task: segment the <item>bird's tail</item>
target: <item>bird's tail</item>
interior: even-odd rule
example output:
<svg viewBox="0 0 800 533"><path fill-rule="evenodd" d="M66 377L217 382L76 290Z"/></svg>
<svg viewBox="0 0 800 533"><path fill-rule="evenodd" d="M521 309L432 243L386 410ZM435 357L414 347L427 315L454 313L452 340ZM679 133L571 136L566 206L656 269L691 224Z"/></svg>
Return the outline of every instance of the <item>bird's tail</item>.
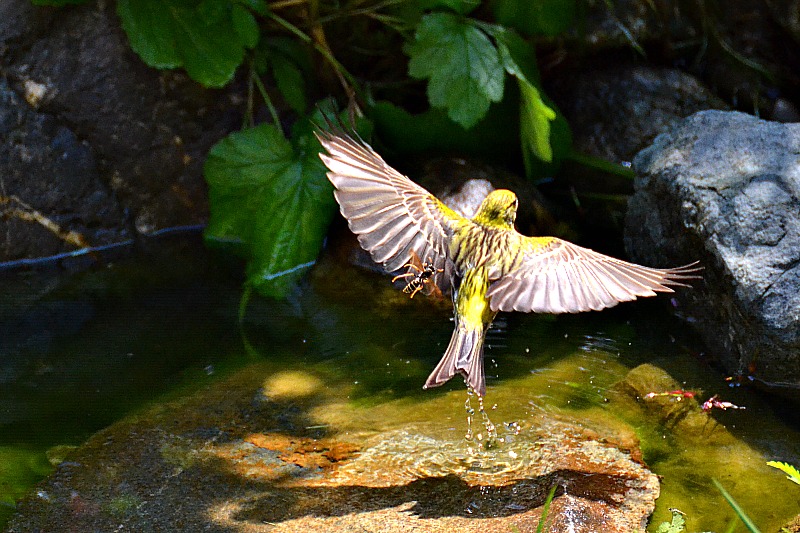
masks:
<svg viewBox="0 0 800 533"><path fill-rule="evenodd" d="M425 389L442 385L458 373L462 375L469 386L481 396L485 396L485 383L483 359L483 347L485 335L485 328L468 328L459 323L454 330L448 347L442 358L427 380L423 388Z"/></svg>

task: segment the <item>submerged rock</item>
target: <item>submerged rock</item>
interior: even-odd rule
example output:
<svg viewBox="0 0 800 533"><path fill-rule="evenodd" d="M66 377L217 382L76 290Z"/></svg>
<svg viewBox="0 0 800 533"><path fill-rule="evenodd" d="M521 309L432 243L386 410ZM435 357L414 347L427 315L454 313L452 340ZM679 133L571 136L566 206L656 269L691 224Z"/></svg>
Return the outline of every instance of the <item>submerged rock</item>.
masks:
<svg viewBox="0 0 800 533"><path fill-rule="evenodd" d="M20 503L7 531L240 531L244 532L423 531L527 532L536 530L550 488L556 487L545 532L620 532L643 531L659 493L658 478L636 459L638 450L622 450L613 438L540 413L518 430L502 432L496 446L486 449L471 447L444 422L415 427L403 422L421 407L409 402L365 408L349 406L314 379L306 379L297 372L271 374L267 365L254 365L193 396L156 407L98 433L61 463L55 473ZM298 394L285 395L284 381L305 383ZM386 409L409 412L389 423ZM452 394L430 400L453 402Z"/></svg>
<svg viewBox="0 0 800 533"><path fill-rule="evenodd" d="M702 281L693 282L694 289L677 291L676 297L709 348L731 373L755 378L773 386L800 386L800 209L800 124L770 123L742 113L710 111L692 115L636 157L636 193L630 200L626 223L626 247L634 260L648 264L667 266L699 260L705 268Z"/></svg>

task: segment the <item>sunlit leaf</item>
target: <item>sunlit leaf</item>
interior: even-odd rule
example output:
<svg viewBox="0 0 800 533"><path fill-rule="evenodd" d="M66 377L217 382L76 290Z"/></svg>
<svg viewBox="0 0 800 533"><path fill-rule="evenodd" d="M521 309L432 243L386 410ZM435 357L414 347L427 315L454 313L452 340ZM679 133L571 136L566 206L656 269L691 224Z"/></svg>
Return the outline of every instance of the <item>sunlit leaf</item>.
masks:
<svg viewBox="0 0 800 533"><path fill-rule="evenodd" d="M525 34L555 36L567 30L572 23L575 15L575 0L496 0L492 3L496 21L502 25L517 29Z"/></svg>
<svg viewBox="0 0 800 533"><path fill-rule="evenodd" d="M229 82L243 59L245 47L252 45L257 38L254 32L252 16L237 4L232 6L228 0L204 0L200 2L188 0L118 0L117 10L133 50L149 65L158 68L171 68L184 67L191 77L206 86L219 87Z"/></svg>
<svg viewBox="0 0 800 533"><path fill-rule="evenodd" d="M314 262L319 252L330 220L335 210L332 187L325 176L325 170L318 156L321 146L309 134L291 143L276 126L264 124L251 129L231 134L212 148L205 166L205 175L210 187L211 218L205 236L212 244L239 243L239 251L249 259L247 270L248 282L261 294L277 298L283 297Z"/></svg>
<svg viewBox="0 0 800 533"><path fill-rule="evenodd" d="M416 37L408 49L410 57L409 73L412 77L429 80L427 92L429 101L433 107L446 110L451 119L466 128L474 126L486 113L491 102L500 102L503 94L504 80L503 68L497 50L485 33L457 15L446 13L433 13L423 17L417 29Z"/></svg>
<svg viewBox="0 0 800 533"><path fill-rule="evenodd" d="M658 527L655 533L685 533L685 518L682 512L676 509L673 509L671 522L662 522Z"/></svg>
<svg viewBox="0 0 800 533"><path fill-rule="evenodd" d="M556 117L556 112L545 104L538 89L531 84L524 80L518 80L521 97L521 122L520 129L526 168L530 167L529 157L533 156L545 162L553 162L553 151L550 142L550 124Z"/></svg>
<svg viewBox="0 0 800 533"><path fill-rule="evenodd" d="M772 461L768 461L767 465L778 469L787 474L787 478L797 484L800 484L800 471L794 466L784 462Z"/></svg>

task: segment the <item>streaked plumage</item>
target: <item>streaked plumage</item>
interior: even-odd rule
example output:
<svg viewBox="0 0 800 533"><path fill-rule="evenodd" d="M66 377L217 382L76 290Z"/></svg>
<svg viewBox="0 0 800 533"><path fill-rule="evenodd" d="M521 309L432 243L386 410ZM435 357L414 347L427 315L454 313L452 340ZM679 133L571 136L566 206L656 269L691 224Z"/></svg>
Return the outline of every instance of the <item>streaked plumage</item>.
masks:
<svg viewBox="0 0 800 533"><path fill-rule="evenodd" d="M473 219L464 218L443 204L432 194L392 168L367 144L340 131L332 133L320 131L317 136L328 154L319 154L329 171L328 177L336 189L334 193L342 214L364 249L389 272L399 270L414 257L423 258L436 270L431 279L442 291L451 290L454 306L455 328L446 352L426 382L424 388L441 385L459 372L479 395L484 396L483 344L486 332L498 311L571 313L608 308L621 302L672 291L670 286L681 285L698 269L693 265L669 269L650 268L619 260L553 237L525 237L513 229L518 203L515 193L498 189L487 195Z"/></svg>

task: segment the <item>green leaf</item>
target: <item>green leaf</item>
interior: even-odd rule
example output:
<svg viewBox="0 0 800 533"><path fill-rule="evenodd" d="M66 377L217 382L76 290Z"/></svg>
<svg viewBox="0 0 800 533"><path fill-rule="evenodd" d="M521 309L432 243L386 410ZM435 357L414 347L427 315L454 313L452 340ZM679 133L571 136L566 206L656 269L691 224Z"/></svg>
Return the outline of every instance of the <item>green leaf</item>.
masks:
<svg viewBox="0 0 800 533"><path fill-rule="evenodd" d="M241 42L246 48L251 49L257 45L260 34L258 24L251 12L240 5L236 4L232 5L231 17L233 26L235 31Z"/></svg>
<svg viewBox="0 0 800 533"><path fill-rule="evenodd" d="M119 0L117 4L117 11L132 48L142 59L148 65L159 69L176 68L182 66L182 61L177 51L170 21L168 2L159 2L131 0Z"/></svg>
<svg viewBox="0 0 800 533"><path fill-rule="evenodd" d="M273 74L278 88L291 108L299 114L304 114L307 108L305 80L299 68L291 61L284 56L280 55L275 55L272 59Z"/></svg>
<svg viewBox="0 0 800 533"><path fill-rule="evenodd" d="M171 68L184 67L191 77L205 86L220 87L229 82L244 58L244 48L254 41L253 29L240 11L241 7L231 5L228 0L204 0L200 2L189 0L119 0L117 10L132 47L145 63L156 68ZM238 25L233 22L236 11L240 13Z"/></svg>
<svg viewBox="0 0 800 533"><path fill-rule="evenodd" d="M576 9L575 0L497 0L492 3L495 20L501 25L514 28L528 35L536 35L555 36L569 29L573 21Z"/></svg>
<svg viewBox="0 0 800 533"><path fill-rule="evenodd" d="M518 80L521 97L520 105L521 109L521 138L526 169L530 169L531 165L530 160L532 156L548 163L553 162L553 151L550 142L550 124L556 117L556 112L545 104L538 89L523 79Z"/></svg>
<svg viewBox="0 0 800 533"><path fill-rule="evenodd" d="M426 10L448 9L456 13L464 15L468 14L480 5L480 0L421 0L417 2L421 9Z"/></svg>
<svg viewBox="0 0 800 533"><path fill-rule="evenodd" d="M768 461L767 465L778 469L787 474L787 479L788 479L797 484L800 484L800 471L794 466L784 462L772 461Z"/></svg>
<svg viewBox="0 0 800 533"><path fill-rule="evenodd" d="M312 62L306 46L297 39L282 37L270 37L261 41L254 51L253 57L256 70L260 75L265 75L271 71L277 87L290 107L299 114L304 114L308 106L306 95L306 79L313 79Z"/></svg>
<svg viewBox="0 0 800 533"><path fill-rule="evenodd" d="M482 25L495 40L504 69L511 75L526 81L531 84L539 84L539 73L534 48L514 31L504 27L482 23Z"/></svg>
<svg viewBox="0 0 800 533"><path fill-rule="evenodd" d="M487 113L490 103L502 100L504 79L503 67L497 50L485 33L458 16L447 13L433 13L423 17L417 29L416 36L408 51L410 56L409 73L414 78L429 80L427 92L429 101L434 108L446 109L449 117L466 129L473 126Z"/></svg>
<svg viewBox="0 0 800 533"><path fill-rule="evenodd" d="M316 140L307 133L292 143L273 125L263 124L251 129L233 133L212 148L205 165L205 175L210 187L211 218L204 237L212 244L236 243L239 252L249 259L247 270L248 283L264 296L282 298L314 262L319 252L330 220L335 210L332 188L325 175L325 169L318 155L321 148Z"/></svg>
<svg viewBox="0 0 800 533"><path fill-rule="evenodd" d="M685 530L685 518L682 512L676 509L672 509L672 517L671 522L664 522L660 524L656 532L657 533L683 533Z"/></svg>
<svg viewBox="0 0 800 533"><path fill-rule="evenodd" d="M318 126L325 123L321 115L322 103L311 118L297 121L290 141L278 127L266 124L232 134L218 142L210 151L204 170L209 187L211 215L204 237L209 245L228 249L247 259L247 284L263 295L276 298L284 297L298 280L314 263L321 247L331 218L336 210L331 185L326 176L326 170L319 157L321 148L313 133ZM358 131L368 133L363 121L356 126Z"/></svg>

